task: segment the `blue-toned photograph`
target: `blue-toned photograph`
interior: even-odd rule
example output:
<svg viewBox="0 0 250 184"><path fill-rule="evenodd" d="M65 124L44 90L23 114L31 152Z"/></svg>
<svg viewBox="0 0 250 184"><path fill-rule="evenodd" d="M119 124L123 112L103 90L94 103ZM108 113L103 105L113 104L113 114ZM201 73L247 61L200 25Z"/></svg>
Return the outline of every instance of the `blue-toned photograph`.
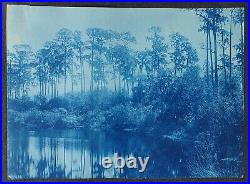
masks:
<svg viewBox="0 0 250 184"><path fill-rule="evenodd" d="M6 67L7 77L7 175L10 180L27 179L94 179L99 178L140 179L227 178L244 178L243 144L244 140L244 50L244 8L133 8L75 7L37 6L8 4L7 8L6 31L7 58Z"/></svg>

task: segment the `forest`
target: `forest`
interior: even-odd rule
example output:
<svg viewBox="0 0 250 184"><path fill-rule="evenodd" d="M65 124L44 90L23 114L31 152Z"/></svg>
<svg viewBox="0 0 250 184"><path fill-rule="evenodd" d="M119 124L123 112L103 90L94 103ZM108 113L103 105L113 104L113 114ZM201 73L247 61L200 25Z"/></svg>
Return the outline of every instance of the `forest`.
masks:
<svg viewBox="0 0 250 184"><path fill-rule="evenodd" d="M31 129L71 128L78 129L96 129L111 132L131 132L153 137L162 141L167 140L182 141L187 140L193 143L194 147L189 154L197 153L190 164L193 176L241 176L243 159L243 98L244 76L244 8L200 8L182 11L191 11L200 19L200 28L196 31L203 33L205 42L201 45L205 58L199 58L197 51L198 45L194 45L188 38L177 32L169 33L169 37L163 36L160 27L154 26L150 27L145 38L150 47L140 50L136 49L136 37L130 32L118 32L101 28L89 28L85 30L73 30L62 28L56 32L54 39L45 42L42 48L34 51L30 45L24 44L15 45L7 50L7 111L8 127L21 127ZM237 44L233 44L232 39L238 39ZM220 167L221 162L225 163L224 168ZM239 34L234 34L234 30L238 30ZM88 36L83 39L83 33Z"/></svg>

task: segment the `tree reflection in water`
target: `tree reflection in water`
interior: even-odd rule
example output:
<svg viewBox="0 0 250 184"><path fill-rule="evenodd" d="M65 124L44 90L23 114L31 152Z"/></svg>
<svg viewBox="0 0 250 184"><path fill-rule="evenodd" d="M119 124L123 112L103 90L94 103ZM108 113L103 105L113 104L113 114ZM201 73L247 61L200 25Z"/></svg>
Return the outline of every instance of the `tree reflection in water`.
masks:
<svg viewBox="0 0 250 184"><path fill-rule="evenodd" d="M164 177L166 178L180 177L186 176L184 164L179 161L184 159L183 151L182 145L169 142L167 146L165 142L143 136L126 133L120 134L91 131L75 130L51 130L28 131L26 130L13 130L8 135L8 174L10 178L156 178ZM102 158L108 156L113 157L114 153L118 153L118 155L127 158L130 156L150 157L149 163L144 173L139 173L138 169L129 169L125 167L124 169L116 169L112 167L109 169L104 169L101 164Z"/></svg>

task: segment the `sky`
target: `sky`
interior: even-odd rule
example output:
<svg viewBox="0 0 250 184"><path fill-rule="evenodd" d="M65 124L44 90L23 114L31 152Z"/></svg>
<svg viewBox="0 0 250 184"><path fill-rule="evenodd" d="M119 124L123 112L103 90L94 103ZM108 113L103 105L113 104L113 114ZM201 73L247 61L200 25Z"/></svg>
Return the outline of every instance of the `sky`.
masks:
<svg viewBox="0 0 250 184"><path fill-rule="evenodd" d="M36 50L41 47L45 41L53 39L57 31L62 28L67 28L73 31L75 30L79 30L83 32L88 28L93 27L97 27L107 29L111 29L120 32L126 32L128 31L135 35L137 42L136 46L140 49L145 47L146 43L145 37L148 35L148 28L152 26L157 26L161 27L163 36L167 39L171 33L178 32L190 39L193 44L199 47L204 40L204 36L202 33L198 33L199 23L198 17L192 12L178 9L154 8L151 9L147 8L102 8L68 7L53 7L29 6L25 5L21 6L12 5L8 5L7 12L7 40L8 48L11 48L14 44L25 43L29 44Z"/></svg>

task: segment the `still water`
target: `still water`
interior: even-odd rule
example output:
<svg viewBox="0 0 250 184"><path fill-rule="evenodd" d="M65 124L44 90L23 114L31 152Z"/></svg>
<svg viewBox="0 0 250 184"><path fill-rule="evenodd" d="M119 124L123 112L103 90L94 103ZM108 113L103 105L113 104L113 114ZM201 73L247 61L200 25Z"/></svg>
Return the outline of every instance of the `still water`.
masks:
<svg viewBox="0 0 250 184"><path fill-rule="evenodd" d="M166 142L153 137L148 137L142 134L138 135L131 133L111 133L89 130L78 130L74 129L68 130L53 129L39 130L31 130L20 129L16 130L12 130L8 132L8 176L13 179L18 178L176 178L189 176L185 167L184 146L178 142L170 141ZM125 167L124 169L116 169L112 167L108 169L104 169L101 164L102 158L108 156L113 157L114 153L118 153L118 155L127 158L131 156L144 158L148 156L150 157L146 170L141 174L138 169L129 169Z"/></svg>

